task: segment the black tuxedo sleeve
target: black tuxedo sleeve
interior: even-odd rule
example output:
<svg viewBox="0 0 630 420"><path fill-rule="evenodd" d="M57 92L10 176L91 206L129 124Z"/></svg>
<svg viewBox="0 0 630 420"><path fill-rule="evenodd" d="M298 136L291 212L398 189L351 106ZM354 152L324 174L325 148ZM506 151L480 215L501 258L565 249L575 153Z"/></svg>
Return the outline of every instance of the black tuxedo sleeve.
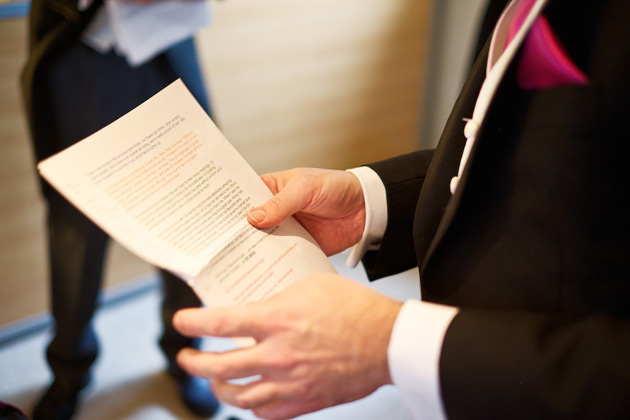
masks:
<svg viewBox="0 0 630 420"><path fill-rule="evenodd" d="M388 224L379 251L371 251L366 254L362 261L369 279L373 280L398 273L417 265L413 236L413 220L419 195L430 163L433 156L433 150L427 150L412 153L368 165L378 173L386 188L388 213Z"/></svg>
<svg viewBox="0 0 630 420"><path fill-rule="evenodd" d="M617 419L626 418L630 412L630 321L603 313L573 315L520 311L476 309L464 308L453 321L446 334L440 365L440 375L443 397L449 419L489 418L493 419L553 419L560 418Z"/></svg>

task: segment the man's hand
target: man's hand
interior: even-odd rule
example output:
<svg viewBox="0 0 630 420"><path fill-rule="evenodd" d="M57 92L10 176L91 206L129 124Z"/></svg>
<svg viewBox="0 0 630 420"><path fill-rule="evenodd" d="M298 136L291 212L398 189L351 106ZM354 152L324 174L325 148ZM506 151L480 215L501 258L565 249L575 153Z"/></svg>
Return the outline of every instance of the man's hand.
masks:
<svg viewBox="0 0 630 420"><path fill-rule="evenodd" d="M167 0L117 0L123 3L135 4L144 5L149 4L162 2ZM182 1L190 2L205 1L203 0L184 0Z"/></svg>
<svg viewBox="0 0 630 420"><path fill-rule="evenodd" d="M367 396L381 386L391 382L387 358L387 350L392 328L401 304L358 283L331 273L313 273L266 301L235 307L208 309L184 309L175 315L173 323L177 330L188 336L252 337L256 340L256 345L223 353L206 353L193 349L183 349L178 356L178 363L192 375L211 378L217 398L241 408L252 409L257 416L269 419L286 419ZM255 376L253 381L240 386L227 381Z"/></svg>
<svg viewBox="0 0 630 420"><path fill-rule="evenodd" d="M263 175L261 178L275 195L266 203L248 212L248 220L254 226L260 228L270 227L293 215L310 233L327 255L333 255L346 249L360 240L365 224L365 206L361 186L357 178L350 172L318 169L295 169L287 171Z"/></svg>

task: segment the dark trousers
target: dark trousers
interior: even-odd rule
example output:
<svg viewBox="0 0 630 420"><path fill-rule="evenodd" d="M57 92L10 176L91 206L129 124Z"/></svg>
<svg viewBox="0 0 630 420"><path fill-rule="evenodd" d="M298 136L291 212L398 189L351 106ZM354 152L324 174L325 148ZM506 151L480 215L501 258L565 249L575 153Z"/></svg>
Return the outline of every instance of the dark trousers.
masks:
<svg viewBox="0 0 630 420"><path fill-rule="evenodd" d="M204 108L210 111L194 48L193 39L189 39L171 48L168 52L137 68L128 67L124 59L112 52L104 56L79 42L58 56L52 63L45 74L48 91L53 103L49 116L55 123L56 150L61 150L86 137L123 115L175 80L181 78ZM83 387L89 379L89 370L97 355L98 343L92 325L92 319L101 286L108 236L52 189L44 184L43 190L47 205L47 222L52 314L55 324L54 336L47 350L48 362L58 384L77 390ZM184 282L165 271L160 271L163 282L162 320L164 329L160 344L169 363L169 372L176 376L184 374L174 362L175 354L183 347L195 345L195 341L180 335L172 328L171 319L177 309L201 305L199 300ZM36 138L33 146L38 147Z"/></svg>

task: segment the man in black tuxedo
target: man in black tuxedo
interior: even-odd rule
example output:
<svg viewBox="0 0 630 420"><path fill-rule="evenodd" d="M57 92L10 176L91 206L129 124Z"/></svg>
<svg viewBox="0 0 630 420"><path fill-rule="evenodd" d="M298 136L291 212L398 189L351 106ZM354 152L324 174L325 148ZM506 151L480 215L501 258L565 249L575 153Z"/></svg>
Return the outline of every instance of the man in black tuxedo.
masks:
<svg viewBox="0 0 630 420"><path fill-rule="evenodd" d="M87 8L79 9L77 0L36 0L31 3L29 22L29 56L22 77L24 98L36 159L41 160L88 136L125 114L175 80L181 78L204 108L210 112L192 37L177 43L140 65L134 67L112 49L105 53L97 51L82 41L88 26L103 7L102 0L93 0ZM91 323L101 283L108 236L43 181L41 186L47 205L47 224L52 313L55 324L54 336L47 350L47 358L54 377L53 383L36 406L33 416L35 420L68 419L75 413L78 393L89 381L89 370L97 355L98 345ZM185 283L168 272L161 272L163 283L162 317L164 329L160 344L167 359L169 373L173 376L188 407L199 415L208 416L216 411L218 404L208 389L207 382L190 376L180 369L173 359L182 347L197 345L198 341L183 336L173 329L170 320L177 309L200 305L199 300Z"/></svg>
<svg viewBox="0 0 630 420"><path fill-rule="evenodd" d="M630 77L630 3L624 0L516 0L510 3L490 41L486 43L454 108L436 149L408 154L347 172L301 169L262 176L276 197L249 212L250 223L262 229L294 214L329 255L354 245L371 280L388 276L417 265L420 269L422 301L397 302L334 274L314 273L264 302L224 309L190 309L175 314L174 326L187 335L250 336L258 341L254 346L219 355L184 349L178 359L185 370L211 378L218 398L251 410L262 418L286 418L364 397L383 385L394 383L416 418L626 418L630 412L630 232L625 169L629 150ZM236 387L229 379L259 375L254 381ZM372 230L375 220L385 220L385 225Z"/></svg>

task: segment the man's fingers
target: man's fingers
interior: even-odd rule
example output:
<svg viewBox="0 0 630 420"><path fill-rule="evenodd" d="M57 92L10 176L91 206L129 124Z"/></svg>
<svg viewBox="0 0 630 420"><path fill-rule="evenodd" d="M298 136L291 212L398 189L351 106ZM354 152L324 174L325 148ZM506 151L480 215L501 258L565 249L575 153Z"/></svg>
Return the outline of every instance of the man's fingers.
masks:
<svg viewBox="0 0 630 420"><path fill-rule="evenodd" d="M195 349L189 348L180 351L177 357L178 364L191 375L210 378L214 395L223 402L243 409L260 410L261 413L268 413L269 417L263 414L262 418L285 418L286 413L294 413L290 417L312 411L313 404L301 402L304 396L300 394L299 387L291 386L292 382L278 381L271 379L265 379L274 375L268 376L258 371L261 357L250 349L236 350L232 352L219 354L211 353L205 353ZM244 383L228 382L238 379L245 380Z"/></svg>
<svg viewBox="0 0 630 420"><path fill-rule="evenodd" d="M274 420L291 418L320 409L322 405L320 401L306 399L304 395L297 395L286 382L279 382L269 381L264 380L253 381L242 385L227 382L213 381L212 386L214 394L223 402L240 408L252 410L257 417Z"/></svg>
<svg viewBox="0 0 630 420"><path fill-rule="evenodd" d="M222 381L245 378L261 375L266 373L260 362L261 358L257 350L254 346L253 348L238 349L221 353L205 352L192 348L186 348L181 350L177 355L176 361L181 367L191 375Z"/></svg>
<svg viewBox="0 0 630 420"><path fill-rule="evenodd" d="M244 409L254 409L269 404L273 404L279 397L277 385L273 382L269 382L262 380L257 380L242 384L238 384L221 381L212 381L213 392L217 398L226 403Z"/></svg>
<svg viewBox="0 0 630 420"><path fill-rule="evenodd" d="M253 410L253 412L256 416L264 419L273 420L287 419L294 418L298 416L316 411L326 407L318 401L311 401L297 400L289 398L285 400L270 404L265 405Z"/></svg>
<svg viewBox="0 0 630 420"><path fill-rule="evenodd" d="M209 309L203 308L191 308L178 311L173 318L173 325L177 331L186 336L194 337L205 336L228 337L260 337L263 333L264 325L260 321L261 317L256 311L253 304L234 307L226 307Z"/></svg>

